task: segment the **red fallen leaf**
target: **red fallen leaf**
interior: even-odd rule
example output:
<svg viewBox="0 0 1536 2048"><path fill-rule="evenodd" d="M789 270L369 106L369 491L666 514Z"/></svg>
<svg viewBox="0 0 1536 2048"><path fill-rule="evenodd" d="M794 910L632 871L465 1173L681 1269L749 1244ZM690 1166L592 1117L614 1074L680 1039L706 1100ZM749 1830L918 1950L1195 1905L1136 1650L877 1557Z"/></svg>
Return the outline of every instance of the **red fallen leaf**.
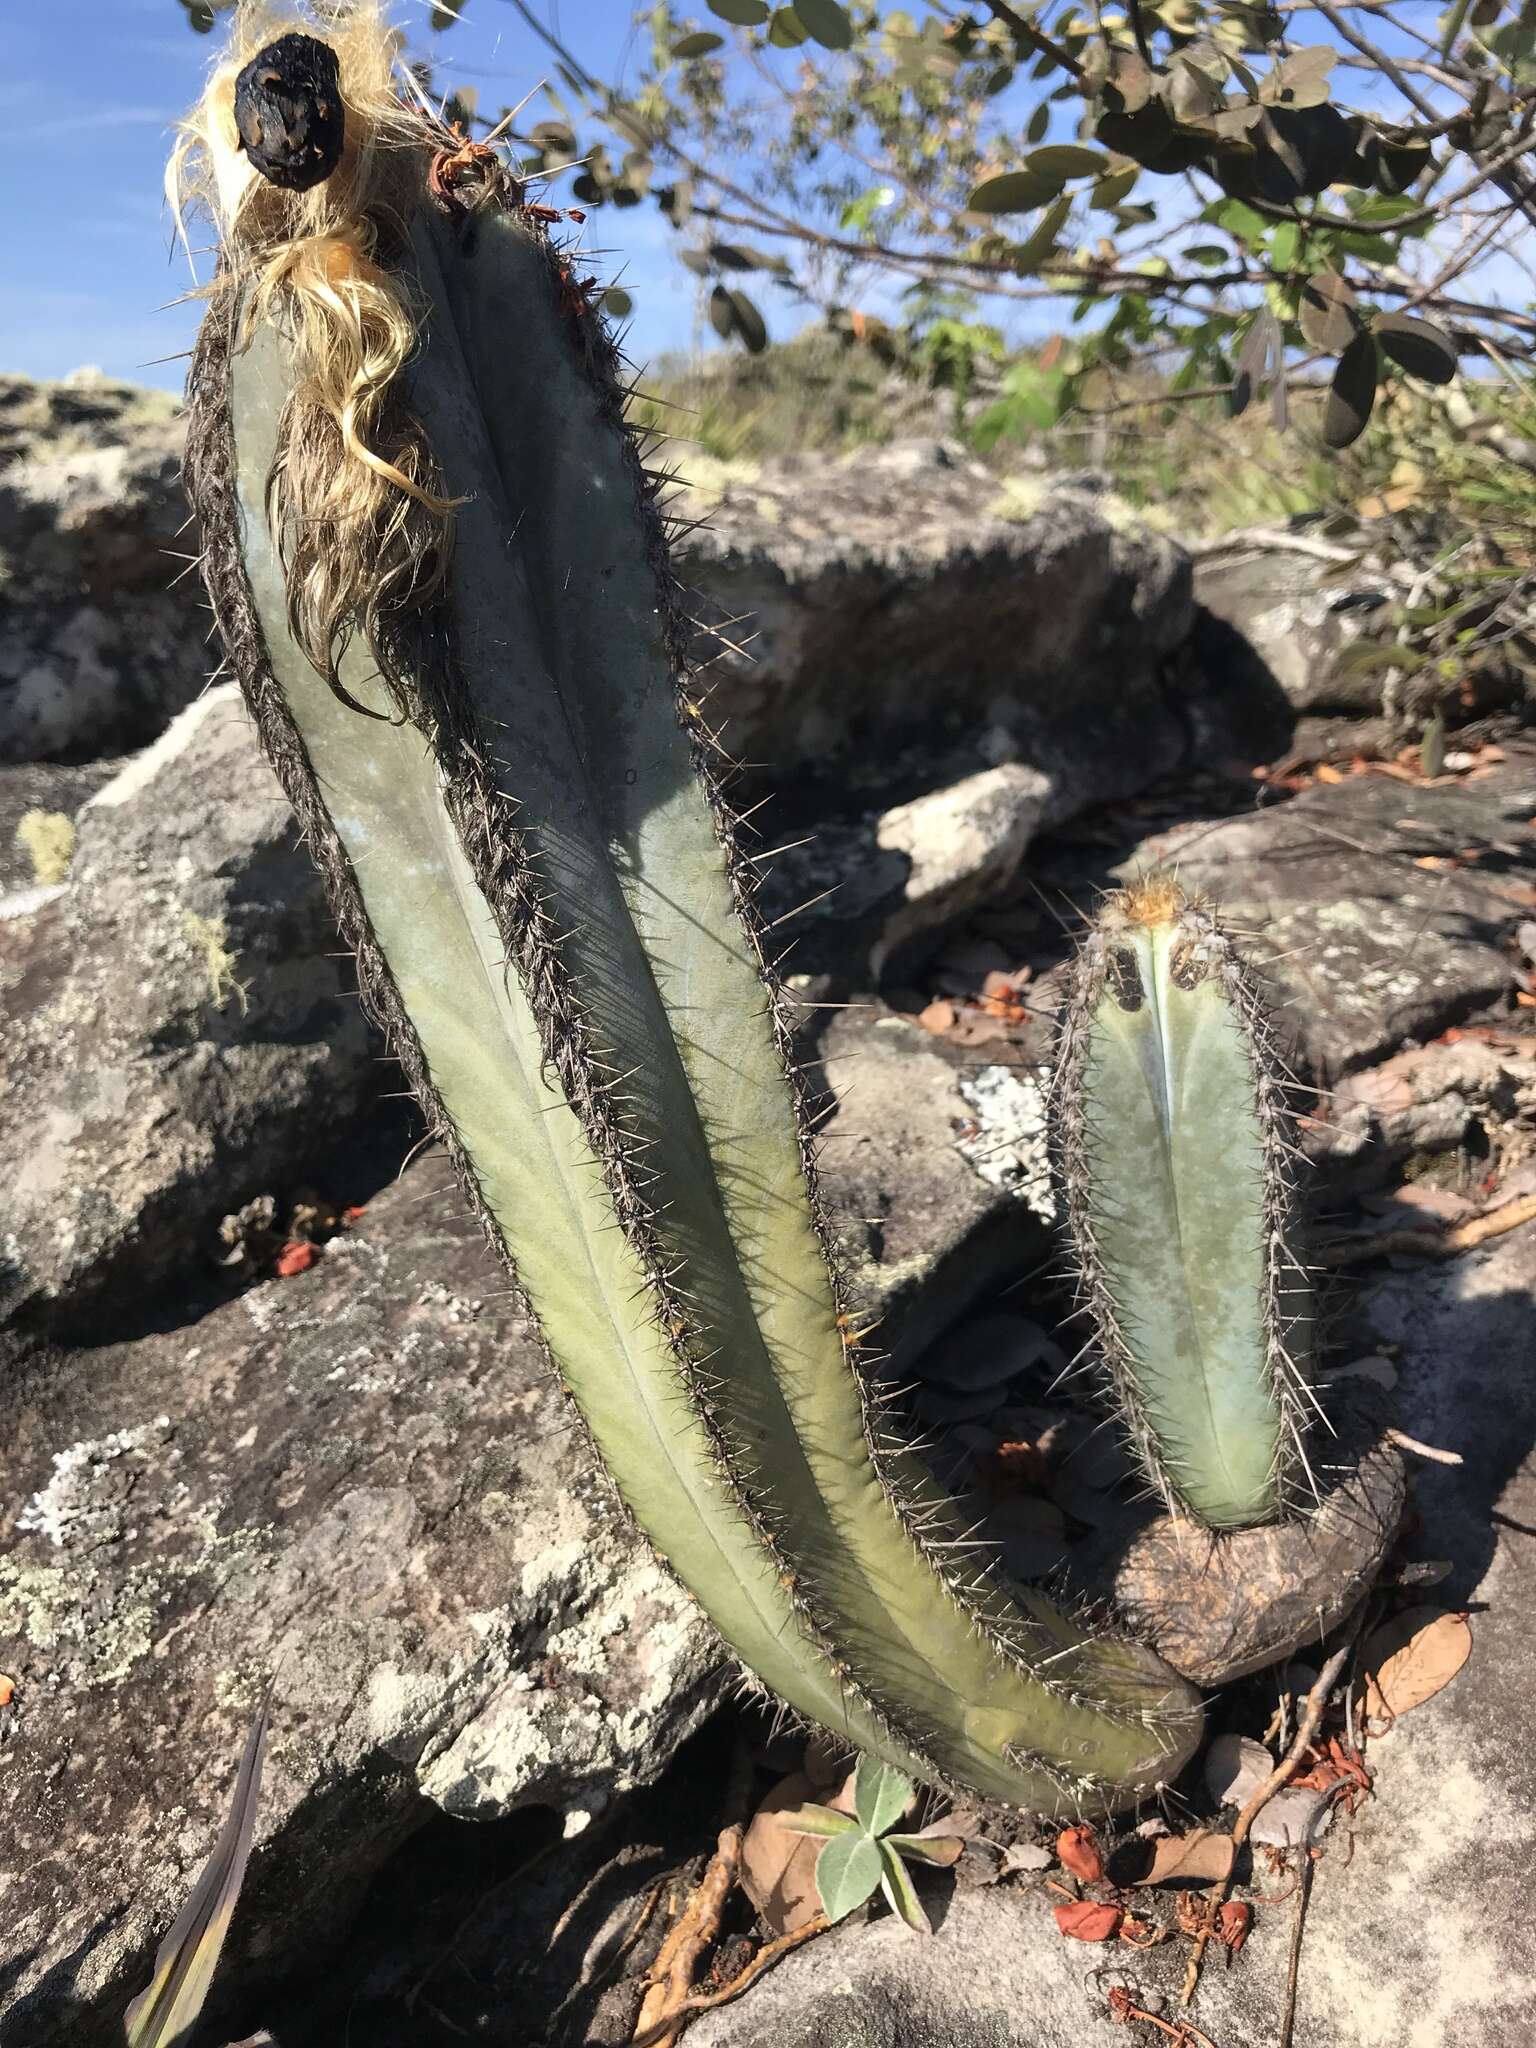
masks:
<svg viewBox="0 0 1536 2048"><path fill-rule="evenodd" d="M293 1277L306 1271L316 1263L320 1256L319 1248L313 1242L293 1240L283 1246L275 1263L275 1272L280 1277Z"/></svg>
<svg viewBox="0 0 1536 2048"><path fill-rule="evenodd" d="M349 1226L363 1217L366 1213L366 1205L348 1205L341 1210L341 1217L344 1224Z"/></svg>
<svg viewBox="0 0 1536 2048"><path fill-rule="evenodd" d="M1103 1858L1092 1829L1080 1823L1063 1830L1057 1839L1056 1854L1063 1867L1082 1883L1094 1883L1104 1875ZM1086 1938L1100 1939L1104 1936L1093 1936Z"/></svg>
<svg viewBox="0 0 1536 2048"><path fill-rule="evenodd" d="M1241 1948L1251 1930L1252 1910L1248 1903L1230 1900L1223 1903L1219 1910L1217 1918L1217 1931L1218 1937L1234 1954Z"/></svg>
<svg viewBox="0 0 1536 2048"><path fill-rule="evenodd" d="M1058 1905L1053 1910L1059 1930L1065 1937L1090 1942L1102 1942L1113 1938L1119 1930L1123 1916L1118 1906L1096 1904L1090 1901L1077 1901Z"/></svg>

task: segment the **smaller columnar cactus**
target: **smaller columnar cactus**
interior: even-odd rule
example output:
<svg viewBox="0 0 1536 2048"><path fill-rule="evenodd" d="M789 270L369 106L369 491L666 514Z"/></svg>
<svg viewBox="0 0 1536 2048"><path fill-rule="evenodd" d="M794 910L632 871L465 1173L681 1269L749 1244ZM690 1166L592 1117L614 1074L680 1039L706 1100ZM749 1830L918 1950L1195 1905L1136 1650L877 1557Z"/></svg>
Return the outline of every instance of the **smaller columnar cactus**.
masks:
<svg viewBox="0 0 1536 2048"><path fill-rule="evenodd" d="M1062 1030L1053 1103L1070 1235L1099 1360L1143 1471L1169 1506L1218 1531L1274 1520L1313 1496L1305 1439L1310 1396L1306 1370L1313 1290L1292 1246L1293 1196L1283 1083L1262 1004L1229 939L1208 908L1159 875L1111 894L1081 948Z"/></svg>

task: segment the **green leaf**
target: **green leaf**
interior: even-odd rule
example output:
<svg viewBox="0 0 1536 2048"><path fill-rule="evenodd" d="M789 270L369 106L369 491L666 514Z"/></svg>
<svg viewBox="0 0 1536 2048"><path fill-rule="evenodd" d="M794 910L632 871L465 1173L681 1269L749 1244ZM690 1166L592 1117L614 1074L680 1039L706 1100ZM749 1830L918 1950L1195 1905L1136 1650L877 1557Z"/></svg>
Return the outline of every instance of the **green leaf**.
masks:
<svg viewBox="0 0 1536 2048"><path fill-rule="evenodd" d="M816 1888L828 1920L835 1923L864 1903L880 1885L884 1867L879 1845L869 1836L860 1832L827 1841L819 1852L815 1872Z"/></svg>
<svg viewBox="0 0 1536 2048"><path fill-rule="evenodd" d="M795 48L807 41L807 32L792 6L781 6L774 10L767 39L772 46L780 48Z"/></svg>
<svg viewBox="0 0 1536 2048"><path fill-rule="evenodd" d="M1184 252L1186 257L1207 267L1214 267L1225 264L1230 260L1231 252L1222 245L1206 244L1199 244L1188 247Z"/></svg>
<svg viewBox="0 0 1536 2048"><path fill-rule="evenodd" d="M1026 139L1032 144L1038 144L1042 142L1049 128L1051 116L1051 105L1049 99L1043 99L1035 108L1026 127Z"/></svg>
<svg viewBox="0 0 1536 2048"><path fill-rule="evenodd" d="M1227 199L1207 207L1202 216L1207 223L1225 230L1246 247L1255 247L1263 241L1271 224L1265 217L1241 200Z"/></svg>
<svg viewBox="0 0 1536 2048"><path fill-rule="evenodd" d="M793 11L809 36L824 48L834 51L845 51L853 46L853 27L846 10L835 0L794 0Z"/></svg>
<svg viewBox="0 0 1536 2048"><path fill-rule="evenodd" d="M866 1753L860 1756L855 1773L854 1801L857 1818L866 1831L873 1835L881 1835L900 1819L912 1797L914 1789L913 1781L903 1772Z"/></svg>
<svg viewBox="0 0 1536 2048"><path fill-rule="evenodd" d="M124 2021L127 2048L181 2048L191 2037L209 1989L243 1880L255 1825L268 1723L268 1707L264 1700L249 1731L227 1812L214 1846L185 1905L157 1953L150 1985L129 2005Z"/></svg>
<svg viewBox="0 0 1536 2048"><path fill-rule="evenodd" d="M881 1886L888 1902L906 1926L915 1932L932 1935L933 1930L931 1924L899 1855L884 1842L879 1847L881 1863Z"/></svg>
<svg viewBox="0 0 1536 2048"><path fill-rule="evenodd" d="M1337 364L1324 410L1323 439L1330 448L1339 449L1349 446L1364 432L1373 408L1378 372L1377 345L1370 332L1361 331L1347 346Z"/></svg>
<svg viewBox="0 0 1536 2048"><path fill-rule="evenodd" d="M767 22L770 16L770 9L765 0L705 0L711 12L720 18L734 25L745 27L755 27Z"/></svg>
<svg viewBox="0 0 1536 2048"><path fill-rule="evenodd" d="M1070 196L1062 195L1047 208L1041 220L1025 241L1009 252L1008 262L1015 275L1024 276L1033 275L1053 252L1058 237L1070 214L1073 202Z"/></svg>
<svg viewBox="0 0 1536 2048"><path fill-rule="evenodd" d="M883 1844L904 1858L914 1858L937 1867L950 1867L958 1861L966 1845L961 1836L925 1833L918 1834L896 1833L883 1836Z"/></svg>
<svg viewBox="0 0 1536 2048"><path fill-rule="evenodd" d="M1081 176L1101 176L1108 168L1108 160L1100 151L1073 144L1047 145L1026 157L1026 167L1038 177L1049 182L1053 189L1058 189L1069 180Z"/></svg>
<svg viewBox="0 0 1536 2048"><path fill-rule="evenodd" d="M762 317L752 300L739 290L717 285L711 294L709 311L711 322L723 339L738 338L751 354L761 353L767 344L767 331Z"/></svg>
<svg viewBox="0 0 1536 2048"><path fill-rule="evenodd" d="M627 319L633 311L633 302L630 294L621 287L611 286L605 290L602 301L603 309L610 318L617 320Z"/></svg>
<svg viewBox="0 0 1536 2048"><path fill-rule="evenodd" d="M716 32L698 31L682 36L671 48L670 54L673 58L686 61L708 55L724 46L724 38Z"/></svg>
<svg viewBox="0 0 1536 2048"><path fill-rule="evenodd" d="M1397 366L1411 375L1435 385L1449 384L1457 374L1458 358L1455 343L1439 327L1424 319L1401 313L1379 315L1374 324L1374 330L1384 352Z"/></svg>
<svg viewBox="0 0 1536 2048"><path fill-rule="evenodd" d="M1333 355L1341 354L1359 330L1355 293L1345 280L1335 272L1320 272L1308 279L1301 292L1298 317L1303 337L1312 347Z"/></svg>
<svg viewBox="0 0 1536 2048"><path fill-rule="evenodd" d="M1056 187L1029 170L1000 173L984 180L971 192L967 205L969 210L989 214L1003 214L1033 211L1053 198Z"/></svg>
<svg viewBox="0 0 1536 2048"><path fill-rule="evenodd" d="M1092 190L1091 203L1095 208L1110 209L1117 207L1127 196L1134 187L1140 174L1140 167L1133 166L1119 172L1113 172L1098 181Z"/></svg>
<svg viewBox="0 0 1536 2048"><path fill-rule="evenodd" d="M773 1817L775 1825L789 1832L807 1836L831 1839L849 1833L864 1833L858 1820L823 1805L809 1804L798 1808L776 1813Z"/></svg>

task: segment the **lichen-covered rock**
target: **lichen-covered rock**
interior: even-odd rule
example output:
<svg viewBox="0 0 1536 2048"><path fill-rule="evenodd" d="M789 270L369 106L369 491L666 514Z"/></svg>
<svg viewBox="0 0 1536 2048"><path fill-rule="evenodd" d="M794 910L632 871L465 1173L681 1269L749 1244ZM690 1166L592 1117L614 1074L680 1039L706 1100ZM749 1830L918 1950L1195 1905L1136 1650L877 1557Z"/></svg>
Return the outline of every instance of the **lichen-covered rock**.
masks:
<svg viewBox="0 0 1536 2048"><path fill-rule="evenodd" d="M222 1215L263 1190L291 1188L376 1095L382 1072L313 869L232 685L209 691L159 741L96 793L78 817L68 874L30 914L0 918L0 990L8 1022L0 1043L0 1086L7 1108L0 1134L0 1314L27 1308L84 1317L110 1292L140 1296L176 1267L199 1263Z"/></svg>
<svg viewBox="0 0 1536 2048"><path fill-rule="evenodd" d="M1474 775L1411 785L1381 775L1319 785L1271 808L1225 819L1191 821L1148 841L1115 871L1122 879L1154 862L1172 863L1185 890L1213 897L1229 926L1251 937L1244 950L1274 991L1279 1025L1300 1045L1310 1078L1328 1081L1399 1051L1405 1040L1427 1038L1512 995L1517 926L1530 915L1527 883L1509 871L1536 855L1536 746L1510 743L1506 760Z"/></svg>
<svg viewBox="0 0 1536 2048"><path fill-rule="evenodd" d="M183 430L171 396L81 373L59 385L35 385L23 379L0 379L0 572L7 598L0 630L0 761L94 757L144 745L202 688L212 664L205 641L207 621L196 586L181 576L196 547L179 478Z"/></svg>
<svg viewBox="0 0 1536 2048"><path fill-rule="evenodd" d="M8 1446L0 1554L0 1668L17 1687L0 1736L0 2035L39 2048L114 2035L121 2009L207 1851L254 1700L274 1680L274 1725L253 1871L229 1963L230 1983L302 1960L353 1910L371 1868L437 1804L466 1816L553 1805L573 1832L620 1789L653 1776L719 1695L719 1659L707 1626L628 1528L506 1284L430 1158L381 1196L308 1273L269 1281L176 1328L90 1351L12 1355L0 1377L0 1435Z"/></svg>

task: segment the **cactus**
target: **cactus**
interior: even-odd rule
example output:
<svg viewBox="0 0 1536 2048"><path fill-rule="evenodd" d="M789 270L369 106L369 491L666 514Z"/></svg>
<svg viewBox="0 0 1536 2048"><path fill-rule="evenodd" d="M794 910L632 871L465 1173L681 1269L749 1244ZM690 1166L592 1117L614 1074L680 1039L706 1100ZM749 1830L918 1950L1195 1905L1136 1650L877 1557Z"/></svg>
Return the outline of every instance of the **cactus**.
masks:
<svg viewBox="0 0 1536 2048"><path fill-rule="evenodd" d="M1167 1503L1219 1531L1273 1520L1314 1493L1305 1442L1308 1391L1305 1368L1312 1299L1307 1274L1290 1247L1292 1196L1283 1092L1262 1007L1229 939L1210 912L1165 877L1151 877L1109 896L1081 950L1063 1022L1053 1097L1053 1118L1072 1243L1099 1361L1143 1471Z"/></svg>
<svg viewBox="0 0 1536 2048"><path fill-rule="evenodd" d="M179 151L178 176L216 213L224 252L189 379L188 484L204 530L204 575L225 647L359 959L360 979L496 1251L510 1263L618 1492L750 1672L798 1714L912 1775L1036 1809L1133 1799L1176 1771L1199 1737L1198 1698L1148 1650L1078 1624L979 1565L913 1453L889 1438L862 1381L816 1198L809 1122L706 729L682 671L686 631L653 490L623 425L619 358L582 283L499 161L396 97L388 39L372 6L356 6L323 31L339 61L347 134L331 178L301 192L264 184L238 152L231 104L237 72L293 20L248 4Z"/></svg>

